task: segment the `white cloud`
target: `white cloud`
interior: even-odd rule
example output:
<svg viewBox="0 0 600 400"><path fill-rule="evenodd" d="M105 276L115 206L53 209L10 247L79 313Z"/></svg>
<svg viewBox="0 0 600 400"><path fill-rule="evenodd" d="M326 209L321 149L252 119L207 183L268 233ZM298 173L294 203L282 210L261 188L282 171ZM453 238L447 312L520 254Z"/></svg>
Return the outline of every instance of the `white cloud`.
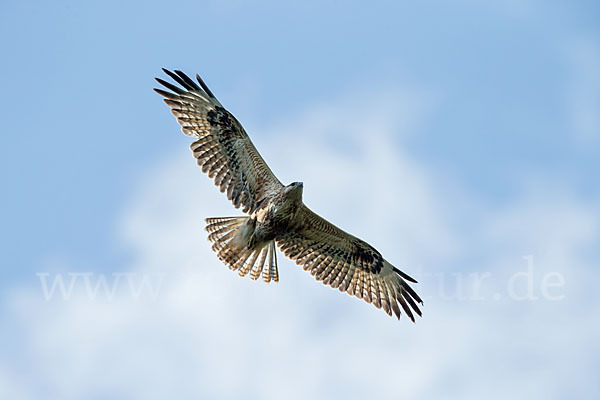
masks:
<svg viewBox="0 0 600 400"><path fill-rule="evenodd" d="M428 107L426 100L393 94L359 93L345 100L287 119L254 142L283 181L304 180L306 203L335 223L373 243L391 261L411 273L417 265L429 271L447 271L442 265L449 260L468 260L473 247L481 251L479 270L493 272L492 282L482 293L503 289L509 274L526 269L522 256L534 252L543 270L567 273L566 301L474 301L443 301L437 294L433 279L425 277L416 289L429 297L422 318L414 326L405 319L399 323L361 301L323 286L300 268L280 256L281 283L268 285L239 278L222 265L211 251L203 227L203 217L238 214L194 164L192 157L184 149L147 174L123 215L120 228L123 244L132 248L134 259L124 272L164 276L157 299L144 292L138 301L132 298L126 279L113 300L100 297L91 302L82 284L77 284L72 299L45 301L37 284L4 297L12 328L22 334L15 341L15 353L26 352L33 365L31 371L0 369L0 382L16 382L10 398L26 398L18 393L23 381L34 381L30 390L41 398L235 398L434 398L562 398L574 393L591 394L594 368L598 361L598 323L590 317L599 306L589 283L600 278L581 246L599 239L594 209L568 196L558 200L530 194L513 205L491 211L480 220L466 220L467 231L445 215L453 199L442 198L429 170L401 150L397 138L417 128ZM469 193L463 193L456 210L482 209ZM555 251L548 258L542 250Z"/></svg>
<svg viewBox="0 0 600 400"><path fill-rule="evenodd" d="M0 364L0 398L7 399L30 399L31 397L26 383L23 378L17 374L10 368L6 365Z"/></svg>

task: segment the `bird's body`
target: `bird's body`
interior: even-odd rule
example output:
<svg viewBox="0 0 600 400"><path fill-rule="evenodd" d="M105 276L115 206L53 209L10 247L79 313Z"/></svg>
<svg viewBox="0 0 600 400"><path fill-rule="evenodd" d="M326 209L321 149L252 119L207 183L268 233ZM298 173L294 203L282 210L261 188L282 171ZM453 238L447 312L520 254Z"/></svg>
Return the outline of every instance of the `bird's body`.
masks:
<svg viewBox="0 0 600 400"><path fill-rule="evenodd" d="M297 229L301 227L302 222L298 217L298 211L302 205L302 183L295 182L290 185L285 187L279 192L273 195L270 201L266 207L255 212L251 217L256 220L255 234L258 239L267 241L275 239L288 231Z"/></svg>
<svg viewBox="0 0 600 400"><path fill-rule="evenodd" d="M243 222L229 242L218 254L224 262L228 263L228 255L232 250L234 255L238 254L240 250L247 250L253 252L259 251L289 231L296 229L302 224L298 216L298 209L302 205L301 194L301 186L293 185L284 187L278 192L273 194L265 206L257 210L244 220L238 222Z"/></svg>
<svg viewBox="0 0 600 400"><path fill-rule="evenodd" d="M421 299L407 283L416 281L387 262L377 250L362 240L343 231L311 211L302 201L303 183L297 182L285 186L277 179L259 154L241 125L221 104L197 75L199 86L182 72L163 70L184 89L157 78L158 82L172 91L156 89L165 99L186 135L197 138L190 146L198 163L236 207L242 207L247 216L206 219L209 238L219 259L242 276L250 275L253 280L261 276L267 282L279 280L276 253L276 245L287 256L325 284L365 300L400 318L400 307L414 321L413 312L421 315L417 302L422 303Z"/></svg>

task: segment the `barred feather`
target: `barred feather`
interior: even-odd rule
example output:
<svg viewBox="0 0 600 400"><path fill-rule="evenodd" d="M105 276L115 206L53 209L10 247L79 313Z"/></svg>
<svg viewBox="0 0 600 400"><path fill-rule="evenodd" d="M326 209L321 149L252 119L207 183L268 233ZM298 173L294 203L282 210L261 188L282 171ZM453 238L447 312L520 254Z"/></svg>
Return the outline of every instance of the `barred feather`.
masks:
<svg viewBox="0 0 600 400"><path fill-rule="evenodd" d="M284 187L269 168L256 149L240 123L219 102L199 76L196 77L200 86L178 69L173 72L163 69L166 74L181 86L178 86L156 77L157 82L169 90L153 89L161 95L180 125L183 133L198 139L191 145L192 152L203 172L209 175L222 192L226 192L228 199L232 201L235 207L242 207L244 212L254 213L263 200L280 191Z"/></svg>
<svg viewBox="0 0 600 400"><path fill-rule="evenodd" d="M237 271L240 276L245 276L249 273L252 280L257 280L262 273L264 282L278 281L278 275L274 241L271 241L257 248L249 250L246 246L238 247L232 244L232 240L239 230L241 226L245 224L249 217L225 217L223 218L206 218L206 231L209 232L208 238L213 244L212 248L217 254L219 259L223 262L231 269Z"/></svg>
<svg viewBox="0 0 600 400"><path fill-rule="evenodd" d="M414 314L422 315L417 303L422 304L422 300L407 283L417 281L396 268L383 258L380 253L367 243L343 231L311 211L303 204L296 216L297 220L302 222L302 229L289 231L276 238L278 246L284 254L313 275L317 281L361 299L383 310L389 315L395 315L398 319L403 312L414 322L415 318Z"/></svg>

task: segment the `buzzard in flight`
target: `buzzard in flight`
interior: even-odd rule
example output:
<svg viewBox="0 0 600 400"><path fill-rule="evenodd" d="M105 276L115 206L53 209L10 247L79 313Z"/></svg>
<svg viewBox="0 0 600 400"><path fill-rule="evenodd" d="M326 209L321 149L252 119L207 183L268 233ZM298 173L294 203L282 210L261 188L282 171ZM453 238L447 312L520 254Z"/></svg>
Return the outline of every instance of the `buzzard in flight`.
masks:
<svg viewBox="0 0 600 400"><path fill-rule="evenodd" d="M235 206L248 215L239 217L206 218L208 238L213 243L212 247L222 262L241 276L249 275L254 281L262 275L264 282L279 280L275 244L288 257L325 284L362 299L400 318L401 308L414 323L414 313L421 315L418 305L422 300L407 283L415 280L386 261L376 249L362 240L340 229L313 212L302 202L303 184L299 181L284 186L266 164L240 123L221 104L198 75L195 82L182 72L163 69L179 86L156 77L156 81L169 90L154 89L164 100L182 128L183 133L194 138L191 149L198 164Z"/></svg>

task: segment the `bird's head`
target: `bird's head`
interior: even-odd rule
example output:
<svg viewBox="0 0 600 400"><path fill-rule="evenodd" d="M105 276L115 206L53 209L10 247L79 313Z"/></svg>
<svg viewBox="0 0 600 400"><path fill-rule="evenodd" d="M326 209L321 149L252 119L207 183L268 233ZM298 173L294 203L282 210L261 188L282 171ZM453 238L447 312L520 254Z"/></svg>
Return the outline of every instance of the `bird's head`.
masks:
<svg viewBox="0 0 600 400"><path fill-rule="evenodd" d="M288 198L301 200L303 191L303 183L301 182L294 182L290 184L286 186L285 185L284 192L285 194Z"/></svg>

